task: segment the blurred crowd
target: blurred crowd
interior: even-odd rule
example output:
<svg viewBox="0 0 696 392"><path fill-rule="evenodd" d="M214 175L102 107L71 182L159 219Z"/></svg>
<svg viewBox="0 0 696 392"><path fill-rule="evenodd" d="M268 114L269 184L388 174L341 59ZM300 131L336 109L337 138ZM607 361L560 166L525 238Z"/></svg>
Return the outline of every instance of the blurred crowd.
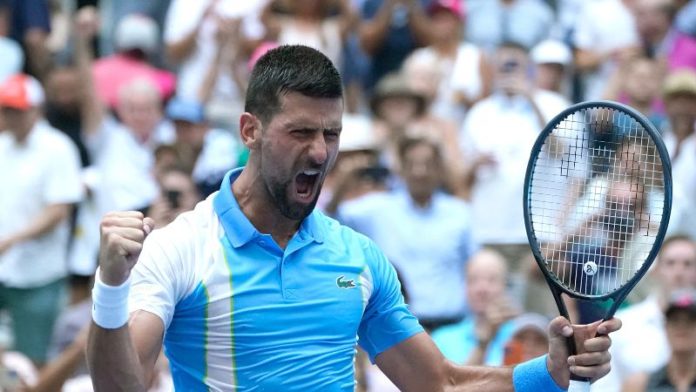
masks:
<svg viewBox="0 0 696 392"><path fill-rule="evenodd" d="M305 44L324 52L341 72L345 87L345 110L338 162L324 185L317 207L375 241L397 269L408 305L450 360L465 364L511 365L546 352L545 325L558 311L532 258L524 226L522 204L524 175L531 147L544 125L573 102L606 99L628 104L646 116L662 135L673 163L674 201L668 237L652 270L619 313L625 328L615 336L611 374L593 386L592 391L692 390L696 384L696 19L696 0L4 0L0 4L0 391L90 391L91 385L83 356L91 306L90 289L99 250L99 219L108 210L141 210L162 227L215 191L228 170L245 164L247 153L237 136L247 80L256 60L271 48L285 44ZM365 391L395 390L361 353L356 362L357 389ZM171 390L165 355L151 390ZM582 305L568 300L573 318L588 320Z"/></svg>

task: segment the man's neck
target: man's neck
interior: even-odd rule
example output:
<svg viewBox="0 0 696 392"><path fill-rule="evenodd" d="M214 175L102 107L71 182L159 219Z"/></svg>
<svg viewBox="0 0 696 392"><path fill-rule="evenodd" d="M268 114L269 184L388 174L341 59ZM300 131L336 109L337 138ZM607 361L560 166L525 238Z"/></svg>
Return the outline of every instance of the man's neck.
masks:
<svg viewBox="0 0 696 392"><path fill-rule="evenodd" d="M14 138L16 143L19 145L25 145L27 142L32 129L31 128L27 130L12 130L10 131Z"/></svg>
<svg viewBox="0 0 696 392"><path fill-rule="evenodd" d="M459 44L459 40L449 40L447 41L443 41L433 44L433 48L442 56L447 57L456 57L457 51Z"/></svg>
<svg viewBox="0 0 696 392"><path fill-rule="evenodd" d="M284 249L292 237L297 231L300 225L300 221L291 220L282 215L271 201L267 191L260 176L247 166L241 173L232 185L232 192L237 201L241 210L258 231L265 234L270 234L279 246Z"/></svg>
<svg viewBox="0 0 696 392"><path fill-rule="evenodd" d="M690 385L696 376L696 359L694 351L685 351L683 352L674 352L671 360L668 366L668 375L669 377L675 385Z"/></svg>
<svg viewBox="0 0 696 392"><path fill-rule="evenodd" d="M411 194L411 198L414 204L420 208L425 209L429 207L430 207L432 200L432 194L429 194L431 195L417 197Z"/></svg>

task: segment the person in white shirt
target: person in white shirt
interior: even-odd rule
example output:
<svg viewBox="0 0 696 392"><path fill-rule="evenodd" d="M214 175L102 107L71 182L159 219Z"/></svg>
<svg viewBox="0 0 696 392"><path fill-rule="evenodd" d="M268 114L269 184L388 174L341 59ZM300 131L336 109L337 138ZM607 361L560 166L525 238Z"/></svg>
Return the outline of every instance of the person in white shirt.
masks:
<svg viewBox="0 0 696 392"><path fill-rule="evenodd" d="M80 165L78 151L67 136L51 127L43 120L40 108L44 98L42 87L37 80L27 75L17 74L7 79L0 87L0 107L6 130L0 133L0 220L0 302L12 317L16 349L26 355L39 365L45 361L53 325L57 316L67 270L67 253L70 234L70 217L74 206L83 196L80 174Z"/></svg>
<svg viewBox="0 0 696 392"><path fill-rule="evenodd" d="M216 38L217 32L240 20L241 37L240 50L251 52L251 48L246 48L247 44L262 39L264 35L264 29L259 17L261 10L269 0L203 0L199 1L181 0L173 0L170 5L164 27L163 36L167 58L171 64L179 66L177 86L177 94L187 99L200 99L199 93L207 72L215 60L218 44ZM211 93L208 105L213 112L219 109L229 113L220 113L220 117L225 119L232 118L243 112L243 86L238 85L229 69L221 69L214 89Z"/></svg>
<svg viewBox="0 0 696 392"><path fill-rule="evenodd" d="M669 129L663 133L664 141L669 153L672 164L672 173L674 185L674 196L672 214L669 228L669 232L684 232L696 238L696 226L694 222L696 218L696 176L693 171L696 166L696 72L688 69L682 69L668 75L663 86L663 95L667 114L669 121Z"/></svg>
<svg viewBox="0 0 696 392"><path fill-rule="evenodd" d="M178 163L182 169L190 174L202 197L206 197L211 193L219 188L225 173L237 166L242 148L239 142L231 132L221 129L210 127L203 105L197 101L179 97L175 97L167 105L165 112L167 119L173 123L173 132L168 135L160 135L160 142L170 143L177 152Z"/></svg>
<svg viewBox="0 0 696 392"><path fill-rule="evenodd" d="M578 71L582 73L584 84L584 100L600 99L603 93L604 87L612 72L620 62L637 54L640 49L640 43L634 17L626 4L627 0L589 0L582 3L575 20L573 42L576 49L575 56L575 65Z"/></svg>
<svg viewBox="0 0 696 392"><path fill-rule="evenodd" d="M630 375L641 372L654 372L666 364L670 356L670 350L664 328L664 312L673 291L696 288L696 244L691 237L680 235L676 235L665 240L649 277L654 279L656 284L651 293L645 300L620 311L615 315L624 321L624 327L620 332L613 335L613 344L610 350L612 370L607 376L592 385L592 392L613 392L620 391L622 385Z"/></svg>
<svg viewBox="0 0 696 392"><path fill-rule="evenodd" d="M573 56L569 47L561 41L551 39L547 39L536 45L530 52L530 57L535 64L535 83L537 88L543 90L557 93L567 97L569 73Z"/></svg>
<svg viewBox="0 0 696 392"><path fill-rule="evenodd" d="M428 77L417 80L408 79L413 83L420 82L414 88L427 93L431 112L435 115L459 123L465 118L466 112L473 104L490 94L491 75L489 62L480 49L473 44L461 40L465 16L461 1L456 0L441 0L432 2L428 8L433 32L431 45L417 49L409 55L402 66L405 71L421 64L425 65L435 77L431 81Z"/></svg>
<svg viewBox="0 0 696 392"><path fill-rule="evenodd" d="M461 130L460 145L464 157L468 162L468 173L465 180L471 202L473 227L473 237L476 242L493 247L505 255L510 263L516 262L528 252L529 247L522 217L522 200L524 173L531 148L543 126L555 115L567 107L566 103L532 87L529 78L531 68L525 48L507 42L498 49L494 58L495 69L494 92L491 96L475 104L469 112Z"/></svg>
<svg viewBox="0 0 696 392"><path fill-rule="evenodd" d="M155 85L145 79L137 79L121 87L116 111L120 122L116 122L111 119L105 119L100 129L91 140L92 153L94 157L99 179L94 181L94 190L97 194L98 203L102 212L114 209L129 209L146 210L158 194L157 183L153 172L154 162L154 149L161 134L170 132L164 127L161 96Z"/></svg>

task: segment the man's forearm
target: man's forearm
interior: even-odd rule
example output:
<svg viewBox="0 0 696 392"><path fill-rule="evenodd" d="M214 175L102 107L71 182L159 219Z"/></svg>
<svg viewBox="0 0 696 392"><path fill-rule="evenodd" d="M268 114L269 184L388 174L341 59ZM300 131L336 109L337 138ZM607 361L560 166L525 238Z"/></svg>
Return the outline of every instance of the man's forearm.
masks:
<svg viewBox="0 0 696 392"><path fill-rule="evenodd" d="M101 328L93 322L90 329L87 351L87 361L95 391L121 391L146 392L145 375L137 354L131 341L128 324L116 329L109 329Z"/></svg>
<svg viewBox="0 0 696 392"><path fill-rule="evenodd" d="M362 49L369 55L374 55L383 45L388 33L390 27L393 9L393 5L387 4L380 9L373 19L367 21L363 21L359 31L359 38Z"/></svg>
<svg viewBox="0 0 696 392"><path fill-rule="evenodd" d="M39 375L39 379L36 385L28 389L28 392L48 392L61 390L66 380L70 378L84 358L84 345L74 342L63 351L57 358L46 365Z"/></svg>
<svg viewBox="0 0 696 392"><path fill-rule="evenodd" d="M72 206L69 204L55 204L47 207L32 221L24 228L10 236L13 243L19 243L35 239L47 233L54 228L65 219L67 219L71 211Z"/></svg>
<svg viewBox="0 0 696 392"><path fill-rule="evenodd" d="M430 19L420 7L420 3L414 2L409 8L409 23L413 35L418 46L425 46L430 45L432 40L431 35L432 35Z"/></svg>
<svg viewBox="0 0 696 392"><path fill-rule="evenodd" d="M458 366L452 365L446 385L442 390L456 392L479 391L514 392L513 383L513 368L503 367Z"/></svg>
<svg viewBox="0 0 696 392"><path fill-rule="evenodd" d="M543 356L512 367L480 367L458 366L452 365L448 384L443 390L461 391L540 392L560 392L565 390L558 386L547 369L547 356Z"/></svg>

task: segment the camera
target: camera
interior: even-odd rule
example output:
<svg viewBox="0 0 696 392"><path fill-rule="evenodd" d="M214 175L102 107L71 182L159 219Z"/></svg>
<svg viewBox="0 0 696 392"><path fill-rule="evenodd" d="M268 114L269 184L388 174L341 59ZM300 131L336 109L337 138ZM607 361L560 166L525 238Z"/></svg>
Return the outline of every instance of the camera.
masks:
<svg viewBox="0 0 696 392"><path fill-rule="evenodd" d="M170 208L174 209L178 209L181 205L180 201L182 192L178 190L168 189L170 190L165 190L165 194L170 207Z"/></svg>

